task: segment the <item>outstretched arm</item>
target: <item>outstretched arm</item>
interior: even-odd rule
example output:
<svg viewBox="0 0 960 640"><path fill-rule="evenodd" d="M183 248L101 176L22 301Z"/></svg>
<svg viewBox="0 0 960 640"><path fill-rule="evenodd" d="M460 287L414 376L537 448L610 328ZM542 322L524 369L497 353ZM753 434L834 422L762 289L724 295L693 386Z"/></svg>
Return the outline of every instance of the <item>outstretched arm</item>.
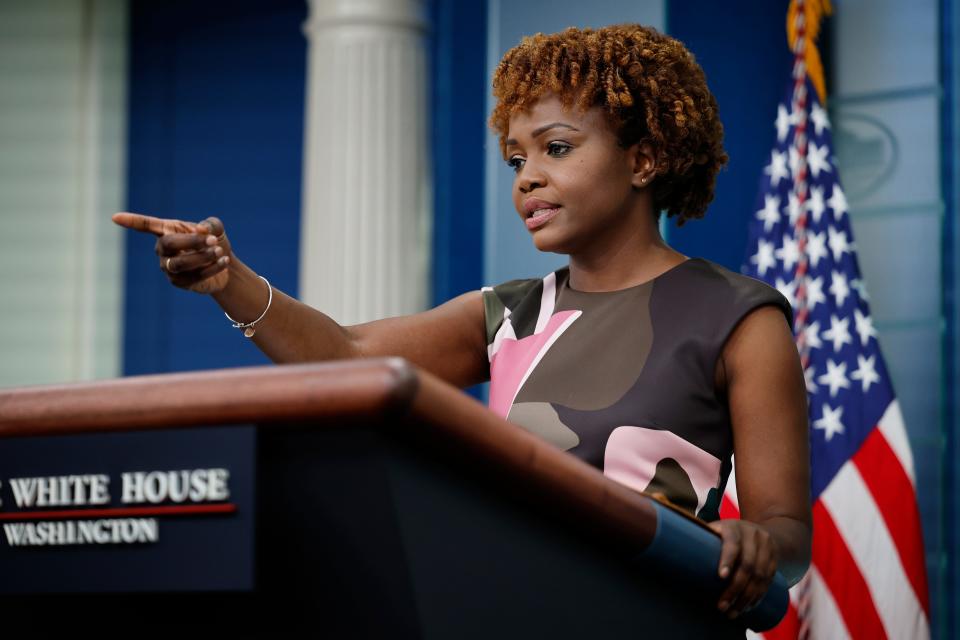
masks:
<svg viewBox="0 0 960 640"><path fill-rule="evenodd" d="M251 339L273 362L282 363L365 357L399 356L457 386L464 387L486 380L488 374L481 293L468 292L433 309L412 315L389 318L352 326L342 326L318 310L275 290L271 308ZM265 283L241 261L233 260L229 285L212 296L228 314L239 321L249 321L257 318L267 304L268 294Z"/></svg>
<svg viewBox="0 0 960 640"><path fill-rule="evenodd" d="M283 363L366 357L399 356L455 385L463 387L487 380L488 374L482 300L480 292L470 292L428 311L408 316L385 319L353 326L341 326L325 314L274 289L273 300L268 312L258 324L252 340L274 362ZM211 295L226 313L239 322L249 322L259 317L267 305L269 294L266 283L235 256L220 221L214 217L197 224L128 213L117 213L112 218L119 225L158 236L156 251L162 269L174 285Z"/></svg>
<svg viewBox="0 0 960 640"><path fill-rule="evenodd" d="M732 576L727 590L721 598L721 608L735 615L756 603L766 590L775 571L779 569L790 584L797 583L810 563L812 522L810 502L810 472L806 389L797 351L787 322L779 308L767 306L751 312L736 328L726 344L718 366L718 379L726 389L733 428L737 491L742 520L723 520L710 525L724 537L719 572Z"/></svg>

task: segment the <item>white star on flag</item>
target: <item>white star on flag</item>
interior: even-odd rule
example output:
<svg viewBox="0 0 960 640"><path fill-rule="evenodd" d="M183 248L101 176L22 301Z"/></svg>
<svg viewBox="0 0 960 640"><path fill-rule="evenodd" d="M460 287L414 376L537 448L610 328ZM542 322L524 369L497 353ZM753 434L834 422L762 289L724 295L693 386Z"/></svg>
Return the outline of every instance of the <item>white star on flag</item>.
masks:
<svg viewBox="0 0 960 640"><path fill-rule="evenodd" d="M780 207L780 197L773 195L766 195L764 208L756 213L756 219L764 221L764 231L769 232L774 225L780 222L781 216L779 209Z"/></svg>
<svg viewBox="0 0 960 640"><path fill-rule="evenodd" d="M865 346L871 337L875 338L877 334L870 316L865 316L859 309L855 309L854 312L855 328L860 338L861 344Z"/></svg>
<svg viewBox="0 0 960 640"><path fill-rule="evenodd" d="M818 304L826 301L826 297L822 290L823 284L823 277L812 278L808 277L806 281L806 297L808 309L812 311L816 306Z"/></svg>
<svg viewBox="0 0 960 640"><path fill-rule="evenodd" d="M782 261L785 270L790 271L800 258L799 243L789 234L784 234L782 248L776 250L775 255L777 259Z"/></svg>
<svg viewBox="0 0 960 640"><path fill-rule="evenodd" d="M831 284L829 291L834 297L838 308L843 306L845 299L850 295L850 291L845 274L834 270L831 275Z"/></svg>
<svg viewBox="0 0 960 640"><path fill-rule="evenodd" d="M833 348L834 352L839 352L844 345L853 343L849 330L849 317L839 318L835 315L831 315L830 321L831 325L830 329L823 332L822 336L833 343Z"/></svg>
<svg viewBox="0 0 960 640"><path fill-rule="evenodd" d="M835 262L839 262L843 254L850 252L850 246L845 232L841 230L837 230L833 226L829 226L827 231L829 236L828 243Z"/></svg>
<svg viewBox="0 0 960 640"><path fill-rule="evenodd" d="M790 127L793 122L789 113L783 104L779 104L778 109L777 118L775 122L775 126L777 130L777 138L779 142L783 142L785 139Z"/></svg>
<svg viewBox="0 0 960 640"><path fill-rule="evenodd" d="M778 186L780 179L789 179L789 174L786 163L786 154L775 151L771 153L771 163L765 168L765 172L770 176L770 181L772 186Z"/></svg>
<svg viewBox="0 0 960 640"><path fill-rule="evenodd" d="M839 184L834 184L831 196L827 203L829 207L833 210L835 220L839 221L848 209L848 204L845 196Z"/></svg>
<svg viewBox="0 0 960 640"><path fill-rule="evenodd" d="M814 428L824 430L826 440L830 441L835 434L842 434L844 431L844 426L841 421L843 410L843 405L839 406L833 410L828 404L824 403L822 417L813 423Z"/></svg>
<svg viewBox="0 0 960 640"><path fill-rule="evenodd" d="M819 147L812 141L808 144L807 163L811 173L815 178L819 177L820 172L831 172L830 164L827 159L827 155L830 149L825 145Z"/></svg>
<svg viewBox="0 0 960 640"><path fill-rule="evenodd" d="M751 258L751 262L757 266L757 270L761 275L765 273L767 269L775 266L777 261L774 255L774 244L771 242L761 241L758 246L758 253Z"/></svg>
<svg viewBox="0 0 960 640"><path fill-rule="evenodd" d="M823 187L811 187L810 193L810 197L807 203L808 210L812 215L815 223L819 224L821 218L826 208L823 195Z"/></svg>
<svg viewBox="0 0 960 640"><path fill-rule="evenodd" d="M787 282L781 278L777 278L776 281L775 286L778 290L787 300L792 306L796 306L797 301L796 298L796 282L794 281Z"/></svg>
<svg viewBox="0 0 960 640"><path fill-rule="evenodd" d="M807 244L806 249L810 263L816 268L822 258L824 258L828 255L828 251L826 247L826 236L824 232L817 233L807 233Z"/></svg>
<svg viewBox="0 0 960 640"><path fill-rule="evenodd" d="M822 347L822 342L819 335L820 327L819 321L815 321L803 328L805 344L811 349L817 349Z"/></svg>
<svg viewBox="0 0 960 640"><path fill-rule="evenodd" d="M816 135L821 137L824 128L830 129L829 119L826 111L819 105L821 104L815 102L811 110L810 120L814 123Z"/></svg>
<svg viewBox="0 0 960 640"><path fill-rule="evenodd" d="M850 383L846 375L847 364L844 362L836 363L831 359L827 359L827 373L817 378L818 382L823 385L829 386L831 398L835 397L841 388L846 389L850 387Z"/></svg>
<svg viewBox="0 0 960 640"><path fill-rule="evenodd" d="M858 364L858 368L851 373L850 377L855 380L860 380L862 385L862 392L866 394L871 384L880 382L880 377L875 368L875 356L865 357L861 354L857 354Z"/></svg>

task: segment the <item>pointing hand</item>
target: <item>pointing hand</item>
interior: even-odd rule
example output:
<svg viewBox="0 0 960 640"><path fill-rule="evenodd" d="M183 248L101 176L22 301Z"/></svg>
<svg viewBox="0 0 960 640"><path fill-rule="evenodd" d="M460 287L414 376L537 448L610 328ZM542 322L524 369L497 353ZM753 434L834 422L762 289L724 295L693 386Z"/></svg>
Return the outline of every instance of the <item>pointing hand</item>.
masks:
<svg viewBox="0 0 960 640"><path fill-rule="evenodd" d="M127 228L157 236L155 251L159 259L161 269L175 286L204 294L214 293L225 289L229 279L229 267L232 257L232 251L221 221L213 216L199 223L186 222L178 220L158 218L134 213L122 212L112 215L113 222Z"/></svg>

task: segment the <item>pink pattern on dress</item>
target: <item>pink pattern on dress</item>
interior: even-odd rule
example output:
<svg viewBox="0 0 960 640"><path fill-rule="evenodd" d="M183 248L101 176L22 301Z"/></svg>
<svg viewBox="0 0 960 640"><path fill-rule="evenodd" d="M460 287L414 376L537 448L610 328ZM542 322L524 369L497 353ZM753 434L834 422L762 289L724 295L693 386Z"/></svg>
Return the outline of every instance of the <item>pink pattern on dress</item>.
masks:
<svg viewBox="0 0 960 640"><path fill-rule="evenodd" d="M569 317L579 315L579 311L571 310L556 313L552 315L543 331L519 340L513 339L505 339L490 363L491 380L489 392L489 409L506 419L520 386L527 376L528 371L535 362L541 351L563 327Z"/></svg>
<svg viewBox="0 0 960 640"><path fill-rule="evenodd" d="M603 471L606 476L637 491L645 490L655 475L657 464L665 458L671 458L679 464L690 479L697 496L697 512L704 506L710 490L719 483L721 460L670 431L632 426L620 426L612 432L606 444Z"/></svg>

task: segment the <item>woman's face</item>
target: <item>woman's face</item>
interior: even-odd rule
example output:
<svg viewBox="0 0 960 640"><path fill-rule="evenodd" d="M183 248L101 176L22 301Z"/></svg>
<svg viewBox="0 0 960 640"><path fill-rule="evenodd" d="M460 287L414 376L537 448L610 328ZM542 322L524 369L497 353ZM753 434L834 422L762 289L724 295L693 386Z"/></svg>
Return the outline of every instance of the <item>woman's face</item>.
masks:
<svg viewBox="0 0 960 640"><path fill-rule="evenodd" d="M558 97L552 94L542 98L527 112L511 117L506 143L507 162L515 172L512 194L515 207L539 250L573 255L590 250L592 246L629 231L629 227L636 224L637 186L641 186L637 163L643 161L634 148L622 149L601 108L594 107L581 114L577 108L564 109Z"/></svg>

